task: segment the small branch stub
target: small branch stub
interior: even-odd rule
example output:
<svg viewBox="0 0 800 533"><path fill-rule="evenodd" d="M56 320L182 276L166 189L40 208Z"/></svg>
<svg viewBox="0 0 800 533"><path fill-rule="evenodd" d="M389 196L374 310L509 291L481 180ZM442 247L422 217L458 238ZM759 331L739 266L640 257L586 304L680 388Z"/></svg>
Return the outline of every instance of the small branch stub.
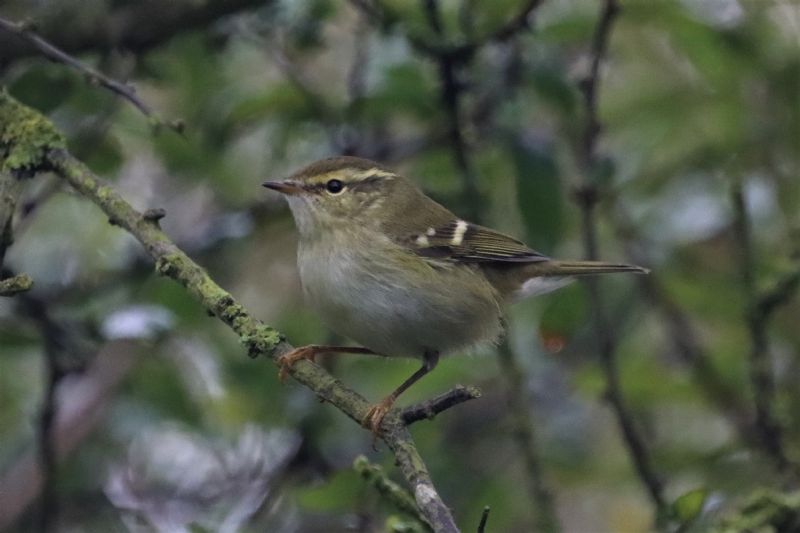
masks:
<svg viewBox="0 0 800 533"><path fill-rule="evenodd" d="M402 411L401 418L406 425L410 425L418 421L425 419L431 420L438 414L450 408L467 401L481 397L481 391L475 387L466 387L459 385L445 393L426 401L407 407Z"/></svg>
<svg viewBox="0 0 800 533"><path fill-rule="evenodd" d="M33 281L31 277L26 274L20 274L0 281L0 296L12 296L16 294L30 290L33 285Z"/></svg>

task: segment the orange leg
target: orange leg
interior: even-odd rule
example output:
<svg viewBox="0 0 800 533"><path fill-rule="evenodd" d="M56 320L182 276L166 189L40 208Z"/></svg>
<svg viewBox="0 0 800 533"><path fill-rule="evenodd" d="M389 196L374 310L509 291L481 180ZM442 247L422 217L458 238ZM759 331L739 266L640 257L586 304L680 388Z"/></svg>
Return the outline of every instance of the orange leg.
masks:
<svg viewBox="0 0 800 533"><path fill-rule="evenodd" d="M425 352L423 359L423 366L402 383L397 389L381 401L371 407L362 421L362 425L371 430L375 438L379 436L381 422L385 416L392 407L399 396L412 385L434 369L438 363L439 357L439 353L435 351Z"/></svg>
<svg viewBox="0 0 800 533"><path fill-rule="evenodd" d="M327 353L374 354L376 353L366 348L361 347L339 346L309 345L296 348L290 352L281 356L277 361L280 367L279 374L279 378L281 382L285 382L291 368L297 361L304 359L314 362L317 355Z"/></svg>

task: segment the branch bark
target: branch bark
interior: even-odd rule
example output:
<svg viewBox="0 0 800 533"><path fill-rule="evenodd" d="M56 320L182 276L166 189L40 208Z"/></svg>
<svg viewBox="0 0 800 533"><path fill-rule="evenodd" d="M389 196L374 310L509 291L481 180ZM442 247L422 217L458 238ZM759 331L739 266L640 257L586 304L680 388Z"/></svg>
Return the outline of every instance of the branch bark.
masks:
<svg viewBox="0 0 800 533"><path fill-rule="evenodd" d="M26 274L20 274L12 277L0 280L0 296L11 296L29 290L33 285L33 281L31 277Z"/></svg>
<svg viewBox="0 0 800 533"><path fill-rule="evenodd" d="M466 387L459 385L451 390L443 394L426 401L405 408L402 412L402 419L406 425L410 425L418 421L425 419L432 420L435 416L444 411L459 404L470 400L479 398L481 395L481 391L474 387Z"/></svg>

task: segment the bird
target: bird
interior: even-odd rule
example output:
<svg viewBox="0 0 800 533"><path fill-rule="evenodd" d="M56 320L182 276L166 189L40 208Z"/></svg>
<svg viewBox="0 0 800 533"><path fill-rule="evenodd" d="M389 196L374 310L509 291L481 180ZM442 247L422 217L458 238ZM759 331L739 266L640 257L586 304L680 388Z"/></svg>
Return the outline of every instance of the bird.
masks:
<svg viewBox="0 0 800 533"><path fill-rule="evenodd" d="M291 366L301 359L314 361L318 355L336 353L374 354L389 357L421 358L422 366L381 401L371 406L361 423L378 437L383 419L401 394L436 367L440 357L484 343L491 343L502 335L506 307L515 301L553 290L580 276L611 273L648 273L647 269L635 265L594 261L551 259L509 235L463 220L425 194L413 181L376 162L352 156L338 156L314 162L281 181L265 181L262 186L285 195L299 234L297 262L304 298L333 332L357 342L360 346L309 345L295 349L279 358L281 381L285 380Z"/></svg>

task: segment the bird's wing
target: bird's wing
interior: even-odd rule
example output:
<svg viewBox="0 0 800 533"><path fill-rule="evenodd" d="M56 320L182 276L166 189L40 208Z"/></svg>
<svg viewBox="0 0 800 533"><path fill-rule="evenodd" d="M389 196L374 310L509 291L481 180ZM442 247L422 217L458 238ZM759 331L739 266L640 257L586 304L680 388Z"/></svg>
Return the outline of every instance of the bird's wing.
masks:
<svg viewBox="0 0 800 533"><path fill-rule="evenodd" d="M405 244L424 257L438 258L464 262L536 262L550 260L547 257L533 250L523 243L511 237L488 228L457 219L452 219L445 223L428 227L421 231L412 233L405 238Z"/></svg>

